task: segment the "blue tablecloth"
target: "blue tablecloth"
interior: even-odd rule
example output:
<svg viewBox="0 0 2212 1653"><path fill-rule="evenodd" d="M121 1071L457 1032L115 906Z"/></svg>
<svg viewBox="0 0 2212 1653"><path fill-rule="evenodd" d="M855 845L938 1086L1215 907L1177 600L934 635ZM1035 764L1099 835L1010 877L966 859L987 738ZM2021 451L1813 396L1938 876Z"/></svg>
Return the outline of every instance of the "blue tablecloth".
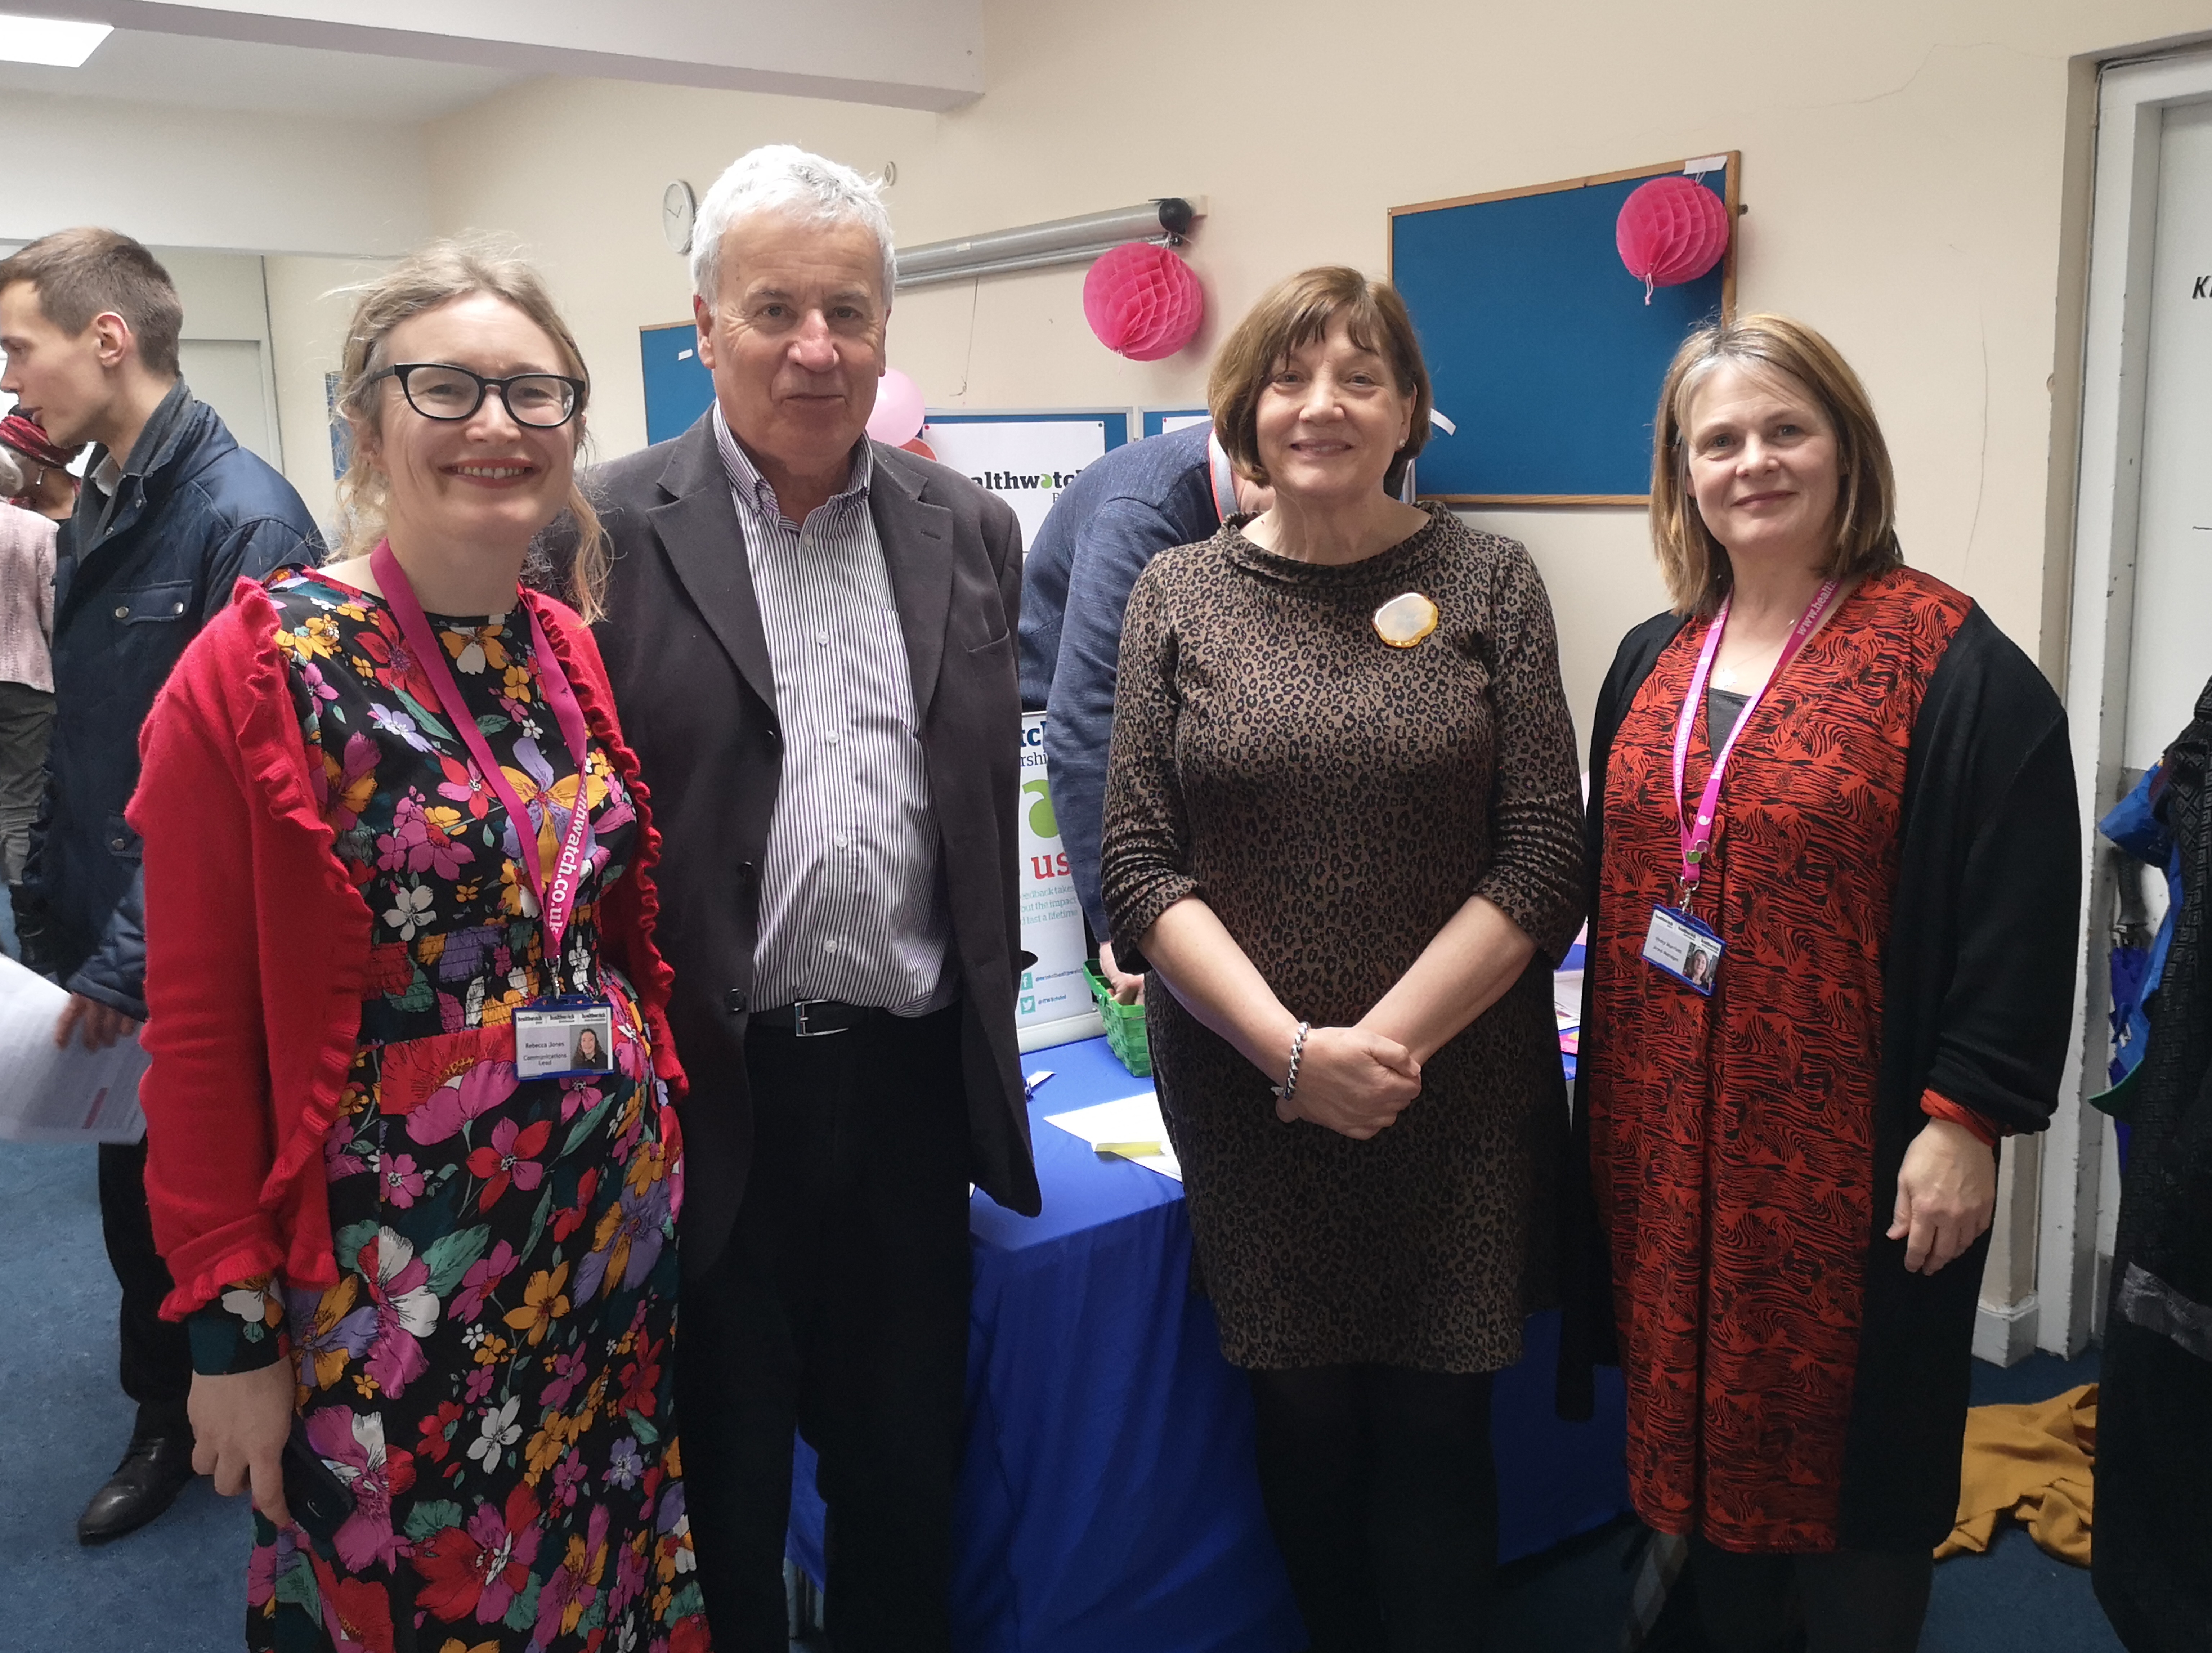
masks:
<svg viewBox="0 0 2212 1653"><path fill-rule="evenodd" d="M1252 1462L1253 1411L1244 1376L1221 1358L1211 1304L1188 1290L1191 1239L1179 1183L1132 1163L1099 1160L1083 1141L1044 1122L1046 1116L1143 1091L1098 1039L1029 1054L1025 1070L1052 1069L1030 1110L1044 1212L1024 1219L978 1194L970 1203L975 1265L968 1383L969 1437L959 1493L959 1546L953 1588L954 1644L965 1653L1291 1653L1305 1641L1263 1513ZM1532 1553L1606 1522L1627 1508L1619 1373L1601 1371L1597 1419L1586 1426L1559 1424L1551 1407L1556 1315L1530 1321L1524 1360L1496 1379L1492 1431L1501 1486L1501 1560ZM790 1555L819 1583L824 1508L814 1488L814 1455L801 1442L795 1467Z"/></svg>

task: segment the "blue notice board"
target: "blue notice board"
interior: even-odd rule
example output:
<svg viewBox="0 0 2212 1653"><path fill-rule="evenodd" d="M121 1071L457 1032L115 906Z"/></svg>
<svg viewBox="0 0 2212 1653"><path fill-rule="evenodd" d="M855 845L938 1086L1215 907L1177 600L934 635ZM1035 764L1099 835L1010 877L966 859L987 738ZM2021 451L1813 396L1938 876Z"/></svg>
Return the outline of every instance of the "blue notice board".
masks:
<svg viewBox="0 0 2212 1653"><path fill-rule="evenodd" d="M1741 155L1732 152L1592 178L1389 210L1390 273L1416 324L1438 409L1456 424L1454 435L1435 428L1416 465L1420 495L1468 504L1644 504L1649 494L1655 405L1668 362L1688 331L1733 311L1735 234L1718 265L1696 282L1656 289L1647 306L1642 283L1625 269L1615 246L1615 221L1629 193L1652 177L1689 171L1727 204L1732 227L1739 207Z"/></svg>
<svg viewBox="0 0 2212 1653"><path fill-rule="evenodd" d="M657 443L679 435L705 413L714 399L711 375L698 358L695 324L689 321L640 328L647 443Z"/></svg>

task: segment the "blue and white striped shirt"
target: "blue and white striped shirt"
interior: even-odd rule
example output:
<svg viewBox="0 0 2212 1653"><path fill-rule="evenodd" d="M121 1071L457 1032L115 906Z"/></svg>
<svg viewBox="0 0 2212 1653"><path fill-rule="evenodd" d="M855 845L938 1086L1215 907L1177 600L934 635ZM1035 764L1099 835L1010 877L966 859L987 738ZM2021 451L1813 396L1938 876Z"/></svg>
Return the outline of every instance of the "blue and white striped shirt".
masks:
<svg viewBox="0 0 2212 1653"><path fill-rule="evenodd" d="M866 440L858 446L848 484L798 526L785 516L772 488L731 433L718 404L713 423L736 506L774 671L777 714L783 736L781 781L762 872L753 1004L769 1010L800 1000L831 1000L915 1016L944 1007L957 995L957 974L946 969L951 925L908 660L884 554L868 503L874 461Z"/></svg>

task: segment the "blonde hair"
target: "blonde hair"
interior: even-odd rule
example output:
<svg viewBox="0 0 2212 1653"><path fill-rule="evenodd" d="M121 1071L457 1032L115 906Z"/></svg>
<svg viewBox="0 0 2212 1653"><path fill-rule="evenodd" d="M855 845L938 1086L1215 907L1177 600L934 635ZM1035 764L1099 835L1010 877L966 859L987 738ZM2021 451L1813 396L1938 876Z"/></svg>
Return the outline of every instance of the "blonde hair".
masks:
<svg viewBox="0 0 2212 1653"><path fill-rule="evenodd" d="M1669 366L1658 400L1649 511L1654 548L1677 614L1709 618L1732 588L1732 572L1727 551L1704 522L1690 485L1686 424L1693 398L1714 369L1724 361L1794 381L1814 398L1835 434L1839 482L1833 541L1820 573L1842 580L1888 571L1904 561L1895 529L1895 484L1892 462L1866 391L1854 371L1826 337L1804 324L1778 314L1756 313L1703 327L1686 339Z"/></svg>
<svg viewBox="0 0 2212 1653"><path fill-rule="evenodd" d="M1429 435L1432 390L1409 314L1395 289L1345 265L1313 267L1282 279L1259 300L1218 349L1209 379L1208 404L1217 439L1237 471L1258 484L1270 483L1258 452L1257 409L1269 379L1295 351L1322 337L1339 313L1345 315L1351 340L1358 348L1382 356L1390 365L1397 390L1414 402L1408 439L1393 458L1385 488L1395 495L1407 465L1424 446Z"/></svg>
<svg viewBox="0 0 2212 1653"><path fill-rule="evenodd" d="M423 246L385 275L352 290L358 295L347 336L336 404L356 432L346 471L337 483L338 521L331 561L367 555L385 533L389 481L366 459L358 433L378 428L383 406L377 375L387 366L389 336L401 322L480 292L500 299L526 315L555 342L565 371L587 384L576 411L576 459L580 466L586 441L581 423L590 376L576 343L539 274L527 262L488 242L441 240ZM587 622L600 617L611 560L607 540L597 514L579 483L573 483L563 512L575 524L575 548L570 566L568 599Z"/></svg>

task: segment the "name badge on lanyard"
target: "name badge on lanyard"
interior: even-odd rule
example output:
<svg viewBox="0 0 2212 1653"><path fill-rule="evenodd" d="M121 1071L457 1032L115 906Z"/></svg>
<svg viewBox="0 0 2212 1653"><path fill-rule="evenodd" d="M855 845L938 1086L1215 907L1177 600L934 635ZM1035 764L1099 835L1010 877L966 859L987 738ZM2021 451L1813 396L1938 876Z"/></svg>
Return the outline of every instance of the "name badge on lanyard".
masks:
<svg viewBox="0 0 2212 1653"><path fill-rule="evenodd" d="M1643 951L1643 957L1654 967L1702 994L1710 996L1725 943L1708 927L1684 909L1661 906L1653 910Z"/></svg>
<svg viewBox="0 0 2212 1653"><path fill-rule="evenodd" d="M611 1066L613 1036L611 1004L603 999L578 995L538 1001L514 1012L518 1079L573 1077L608 1071Z"/></svg>
<svg viewBox="0 0 2212 1653"><path fill-rule="evenodd" d="M1832 578L1822 584L1789 636L1769 677L1747 698L1717 754L1692 817L1685 809L1685 776L1690 738L1729 616L1731 599L1724 599L1709 628L1676 723L1671 768L1680 848L1680 895L1676 906L1655 906L1642 955L1654 967L1705 997L1711 994L1727 943L1690 911L1713 836L1726 768L1736 744L1767 688L1810 640L1838 586Z"/></svg>
<svg viewBox="0 0 2212 1653"><path fill-rule="evenodd" d="M613 1047L612 1006L604 996L561 992L561 945L581 887L591 836L586 778L590 738L586 719L526 593L517 593L528 617L542 697L552 710L577 769L576 795L550 879L545 875L532 819L466 708L441 647L403 568L385 541L370 556L372 572L398 620L404 637L480 773L506 810L516 837L520 866L538 901L544 933L543 961L556 991L514 1011L517 1078L526 1079L587 1075L611 1068Z"/></svg>

